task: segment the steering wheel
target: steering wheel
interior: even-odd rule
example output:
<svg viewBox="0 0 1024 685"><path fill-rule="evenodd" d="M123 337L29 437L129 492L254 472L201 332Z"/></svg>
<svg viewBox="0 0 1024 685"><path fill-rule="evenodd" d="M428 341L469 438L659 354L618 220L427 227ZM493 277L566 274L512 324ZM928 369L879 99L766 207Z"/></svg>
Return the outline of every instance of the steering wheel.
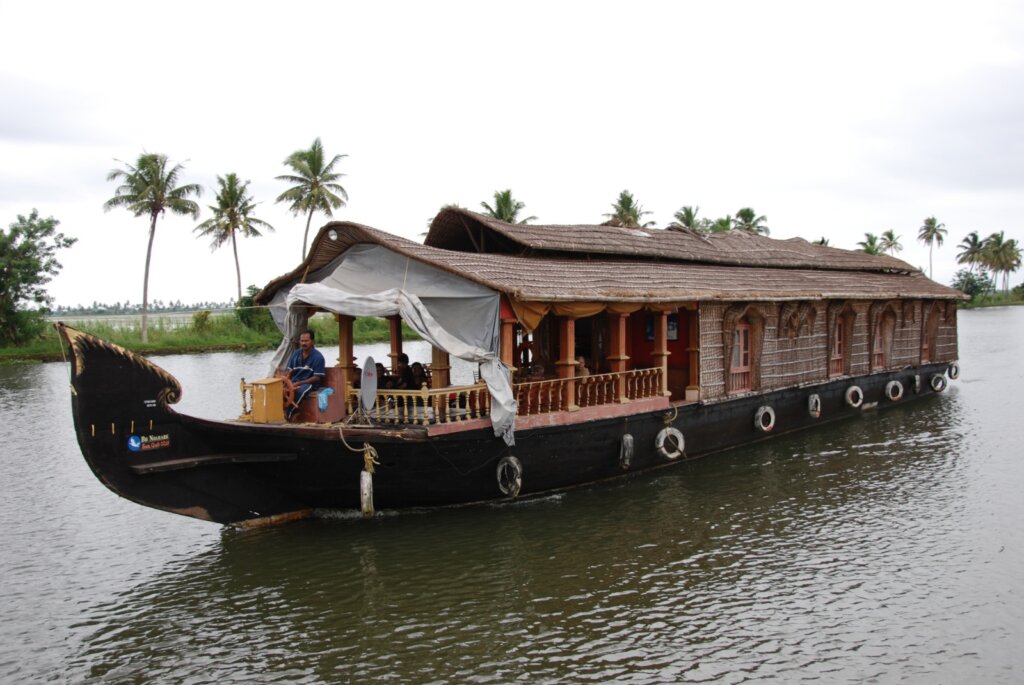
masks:
<svg viewBox="0 0 1024 685"><path fill-rule="evenodd" d="M296 387L289 377L282 375L277 376L282 381L283 391L283 403L286 411L291 408L298 408L298 406L294 399Z"/></svg>

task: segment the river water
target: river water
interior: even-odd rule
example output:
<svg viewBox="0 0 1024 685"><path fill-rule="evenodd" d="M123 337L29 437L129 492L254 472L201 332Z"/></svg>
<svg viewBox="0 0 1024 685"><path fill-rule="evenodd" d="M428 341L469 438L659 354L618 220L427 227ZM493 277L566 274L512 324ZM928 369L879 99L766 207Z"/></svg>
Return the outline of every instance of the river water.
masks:
<svg viewBox="0 0 1024 685"><path fill-rule="evenodd" d="M972 311L960 313L961 378L942 396L618 482L513 505L382 515L368 522L347 514L245 533L140 507L110 494L92 475L77 449L70 419L67 367L61 363L0 367L0 576L3 592L0 628L0 682L139 683L547 682L1012 683L1024 678L1024 528L1024 463L1019 420L1024 382L1024 308ZM238 415L238 376L262 377L268 355L221 353L155 359L184 383L182 411L218 418Z"/></svg>

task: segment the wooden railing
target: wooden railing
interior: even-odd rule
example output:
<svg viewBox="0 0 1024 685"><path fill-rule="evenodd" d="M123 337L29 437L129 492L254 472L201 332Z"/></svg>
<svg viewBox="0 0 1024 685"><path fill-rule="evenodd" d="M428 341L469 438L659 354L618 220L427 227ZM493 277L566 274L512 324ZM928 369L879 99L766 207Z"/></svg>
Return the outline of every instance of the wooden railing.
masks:
<svg viewBox="0 0 1024 685"><path fill-rule="evenodd" d="M489 416L491 398L484 382L468 386L458 386L435 389L405 390L378 389L376 403L367 414L374 423L424 425L465 421ZM620 388L624 401L656 397L661 393L661 368L647 368L618 373L589 375L572 379L575 388L573 402L576 407L588 407L614 403L620 401ZM513 392L518 404L518 414L524 416L569 410L568 393L569 379L558 378L514 384ZM359 400L359 390L350 387L346 395L346 409L349 416L355 413Z"/></svg>
<svg viewBox="0 0 1024 685"><path fill-rule="evenodd" d="M588 407L614 403L619 401L620 386L623 400L633 400L654 397L660 393L661 368L640 369L619 373L597 374L573 378L575 407ZM518 405L518 415L529 415L569 410L567 398L568 379L559 378L516 384L514 388Z"/></svg>
<svg viewBox="0 0 1024 685"><path fill-rule="evenodd" d="M403 390L377 389L376 402L368 413L369 418L377 423L423 425L464 421L489 416L490 410L490 395L484 382L473 385L430 389L425 386L418 390ZM347 394L346 413L350 416L354 414L359 405L359 390L349 387Z"/></svg>
<svg viewBox="0 0 1024 685"><path fill-rule="evenodd" d="M632 400L655 397L660 394L662 385L661 378L662 370L659 366L654 368L638 369L625 372L626 398Z"/></svg>

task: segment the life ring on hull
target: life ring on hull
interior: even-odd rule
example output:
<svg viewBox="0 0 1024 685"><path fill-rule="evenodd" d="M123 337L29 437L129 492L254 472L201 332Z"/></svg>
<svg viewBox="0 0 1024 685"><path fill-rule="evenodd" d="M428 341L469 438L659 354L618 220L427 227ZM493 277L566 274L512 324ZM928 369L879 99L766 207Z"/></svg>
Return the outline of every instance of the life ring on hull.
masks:
<svg viewBox="0 0 1024 685"><path fill-rule="evenodd" d="M498 486L502 493L512 498L517 497L521 489L523 468L521 462L514 456L508 455L499 460L496 471Z"/></svg>
<svg viewBox="0 0 1024 685"><path fill-rule="evenodd" d="M885 393L889 400L894 401L894 402L899 400L903 397L904 391L902 383L897 380L891 380L885 387Z"/></svg>
<svg viewBox="0 0 1024 685"><path fill-rule="evenodd" d="M820 395L816 394L811 394L808 398L808 413L813 418L819 418L822 412Z"/></svg>
<svg viewBox="0 0 1024 685"><path fill-rule="evenodd" d="M940 393L946 389L947 383L945 376L941 374L935 374L931 376L930 385L933 391Z"/></svg>
<svg viewBox="0 0 1024 685"><path fill-rule="evenodd" d="M620 454L619 461L620 467L624 470L629 470L633 456L634 443L633 436L626 432L622 437L620 447Z"/></svg>
<svg viewBox="0 0 1024 685"><path fill-rule="evenodd" d="M683 435L679 430L670 426L662 429L657 435L655 441L655 448L659 454L668 459L673 460L683 455L685 447L685 443Z"/></svg>
<svg viewBox="0 0 1024 685"><path fill-rule="evenodd" d="M760 407L755 414L754 421L755 427L765 433L770 432L774 429L775 423L775 413L772 407L766 405Z"/></svg>
<svg viewBox="0 0 1024 685"><path fill-rule="evenodd" d="M864 394L859 386L853 385L848 388L845 393L845 400L848 406L852 408L858 408L863 404L864 398Z"/></svg>
<svg viewBox="0 0 1024 685"><path fill-rule="evenodd" d="M959 366L957 362L953 362L948 365L947 372L948 377L952 380L958 379L960 372Z"/></svg>

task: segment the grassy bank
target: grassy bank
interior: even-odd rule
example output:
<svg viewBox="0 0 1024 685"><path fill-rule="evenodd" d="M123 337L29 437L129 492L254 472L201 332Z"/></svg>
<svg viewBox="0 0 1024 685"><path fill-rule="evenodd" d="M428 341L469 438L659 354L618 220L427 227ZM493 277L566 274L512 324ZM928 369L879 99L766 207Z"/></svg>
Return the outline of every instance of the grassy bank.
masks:
<svg viewBox="0 0 1024 685"><path fill-rule="evenodd" d="M200 312L188 326L176 326L150 325L149 330L149 342L142 344L139 324L113 326L98 319L78 328L133 351L146 355L193 353L216 351L249 351L275 349L281 341L281 335L275 328L260 330L247 327L234 316L215 316L203 317ZM23 346L13 347L0 347L0 362L55 361L64 358L55 329L49 328L41 338ZM387 342L389 338L388 321L374 317L357 318L354 325L354 338L356 343ZM311 320L311 327L315 334L318 348L338 344L338 328L332 316L319 314ZM413 331L403 324L403 338L409 340L420 339Z"/></svg>
<svg viewBox="0 0 1024 685"><path fill-rule="evenodd" d="M957 306L962 309L970 309L990 307L1024 305L1024 298L1020 297L1016 292L1011 291L1008 295L1000 293L981 295L967 302L961 303Z"/></svg>

